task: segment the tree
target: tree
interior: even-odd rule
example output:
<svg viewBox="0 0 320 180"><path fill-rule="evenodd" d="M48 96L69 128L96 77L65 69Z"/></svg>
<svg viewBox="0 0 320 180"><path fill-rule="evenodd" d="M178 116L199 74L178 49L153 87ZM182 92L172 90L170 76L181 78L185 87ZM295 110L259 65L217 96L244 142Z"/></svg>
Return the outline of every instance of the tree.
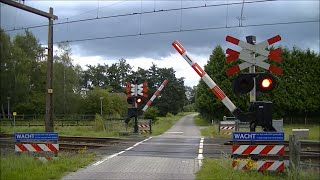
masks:
<svg viewBox="0 0 320 180"><path fill-rule="evenodd" d="M81 90L79 76L80 76L81 68L80 66L73 66L73 60L71 57L72 54L71 49L68 43L58 43L58 49L54 58L54 108L56 114L66 114L75 113L79 112L79 106L81 100L80 91Z"/></svg>

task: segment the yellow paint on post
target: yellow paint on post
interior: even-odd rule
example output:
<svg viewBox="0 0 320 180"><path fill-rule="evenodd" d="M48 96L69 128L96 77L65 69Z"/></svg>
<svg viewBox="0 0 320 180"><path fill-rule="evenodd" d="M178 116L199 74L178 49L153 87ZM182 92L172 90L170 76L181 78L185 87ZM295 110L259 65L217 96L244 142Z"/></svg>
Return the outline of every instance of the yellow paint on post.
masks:
<svg viewBox="0 0 320 180"><path fill-rule="evenodd" d="M13 112L13 116L16 116L18 114L15 112Z"/></svg>

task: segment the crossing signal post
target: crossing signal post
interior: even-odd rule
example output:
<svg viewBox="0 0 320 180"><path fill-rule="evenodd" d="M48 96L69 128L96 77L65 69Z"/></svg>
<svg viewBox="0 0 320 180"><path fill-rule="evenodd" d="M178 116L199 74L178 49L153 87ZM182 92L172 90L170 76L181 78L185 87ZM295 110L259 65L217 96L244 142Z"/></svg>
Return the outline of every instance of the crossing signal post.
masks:
<svg viewBox="0 0 320 180"><path fill-rule="evenodd" d="M272 103L267 101L257 102L251 102L251 104L248 112L244 113L237 107L233 103L224 93L219 87L198 64L192 59L190 55L182 45L178 41L174 41L172 45L195 71L208 86L216 96L228 109L235 117L241 121L250 122L250 131L255 131L255 127L260 124L264 129L266 131L275 131L272 125ZM244 42L230 36L227 36L227 41L245 48L239 52L227 48L227 52L229 55L227 58L227 62L231 62L238 59L242 59L246 61L246 62L233 67L227 70L227 74L231 75L245 68L255 65L257 65L263 68L268 69L276 73L282 72L280 68L277 68L267 63L263 62L266 59L271 58L281 60L279 50L281 54L281 49L277 49L271 52L265 50L266 47L280 40L280 36L276 36L258 44L254 45ZM241 88L242 86L246 87L246 90L242 92L243 94L251 91L253 89L246 86L253 86L252 81L256 75L250 75L242 78L242 83L237 84L235 89ZM251 51L261 54L256 58L256 62L246 58L250 57ZM268 87L268 82L264 81L263 86ZM269 85L271 85L270 82L273 82L269 80ZM254 47L257 45L259 47Z"/></svg>
<svg viewBox="0 0 320 180"><path fill-rule="evenodd" d="M148 91L147 82L141 83L143 84L138 84L138 80L135 80L132 85L130 82L126 82L126 86L127 100L128 104L132 104L132 108L128 108L128 116L124 122L128 124L132 117L133 118L134 117L135 118L134 125L134 133L138 133L139 132L138 125L138 119L137 117L142 114L142 110L138 108L138 104L139 105L143 102L143 98L148 97L147 93Z"/></svg>

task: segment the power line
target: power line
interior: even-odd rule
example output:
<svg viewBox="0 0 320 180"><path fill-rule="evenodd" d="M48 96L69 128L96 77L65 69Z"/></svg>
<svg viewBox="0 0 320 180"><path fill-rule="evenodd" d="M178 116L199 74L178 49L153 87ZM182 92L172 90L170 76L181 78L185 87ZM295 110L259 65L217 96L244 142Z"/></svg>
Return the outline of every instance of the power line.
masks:
<svg viewBox="0 0 320 180"><path fill-rule="evenodd" d="M105 19L122 17L138 15L149 14L157 13L174 11L183 10L195 9L213 7L226 6L230 5L249 4L261 3L265 2L269 2L280 1L278 0L261 0L257 1L240 2L228 3L219 4L207 5L196 6L184 7L176 8L161 10L155 10L142 12L138 12L122 14L116 15L99 17L82 19L78 20L68 21L66 22L54 23L54 25L59 25L73 23L89 21L96 20ZM18 31L16 30L30 29L49 26L46 24L41 24L43 25L38 25L25 27L17 28L6 30L3 32Z"/></svg>
<svg viewBox="0 0 320 180"><path fill-rule="evenodd" d="M54 44L56 44L64 42L71 42L69 43L75 42L92 41L97 40L110 39L128 37L144 36L148 35L167 34L184 32L203 31L207 30L211 30L226 29L239 28L239 27L239 26L234 25L236 26L227 26L213 27L201 28L189 29L175 30L167 31L155 32L141 33L131 34L112 36L99 37L91 38L77 39L73 40L61 41L54 42ZM268 23L256 24L252 24L241 26L240 27L255 27L265 26L284 25L296 24L309 23L314 23L318 22L319 24L320 19L316 20L296 21L286 22Z"/></svg>
<svg viewBox="0 0 320 180"><path fill-rule="evenodd" d="M114 5L122 3L127 1L129 0L123 0L120 2L118 2L104 6L93 9L79 14L74 15L64 18L60 18L59 21L65 20L86 14L93 12L97 10L98 11L104 8L114 6ZM15 28L8 30L4 31L6 32L19 30L26 29L30 29L35 28L48 26L46 21L42 23L36 24L35 25L31 25L27 27Z"/></svg>

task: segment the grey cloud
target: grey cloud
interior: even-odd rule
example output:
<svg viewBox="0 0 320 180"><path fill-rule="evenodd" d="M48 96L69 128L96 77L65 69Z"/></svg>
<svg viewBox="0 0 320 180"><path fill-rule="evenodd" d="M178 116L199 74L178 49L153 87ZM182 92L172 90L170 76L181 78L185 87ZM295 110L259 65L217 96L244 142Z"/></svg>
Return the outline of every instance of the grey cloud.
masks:
<svg viewBox="0 0 320 180"><path fill-rule="evenodd" d="M305 49L309 47L320 50L316 40L319 40L319 22L317 23L311 23L287 25L229 28L164 34L144 35L140 36L113 38L108 38L101 40L76 42L71 43L72 46L76 46L74 53L84 56L102 56L108 59L113 59L143 57L148 57L156 59L167 56L175 51L171 46L172 42L177 39L185 46L189 52L210 57L209 56L213 48L217 45L222 45L223 48L234 47L229 43L225 42L226 35L231 35L237 38L244 40L246 35L256 35L258 42L279 34L282 36L281 45L291 47L295 45ZM242 4L229 6L210 7L180 11L162 12L150 14L138 15L89 21L55 26L54 31L54 41L74 40L99 37L111 37L116 36L152 33L168 31L175 31L191 29L212 28L216 27L235 26L239 24L237 17L240 17ZM303 6L309 10L296 10L301 6L301 2L279 1L281 2L272 2L252 4L245 4L243 16L243 25L308 20L315 20L319 19L319 10L315 7L319 6L319 2L313 1L303 3ZM100 5L101 9L98 14L100 17L141 11L141 5L140 1L132 1L124 3L120 3L109 8L101 8L109 4L103 1ZM80 2L70 6L69 4L64 7L59 2L55 11L60 17L65 17L75 12L85 12L93 9L97 7L97 3L86 4L82 5ZM149 11L163 9L178 8L182 5L180 1L169 2L153 1L142 2L142 11ZM33 15L28 15L21 12L20 16L14 23L21 25L35 24L45 20ZM14 22L15 11L6 7L2 7L1 14L1 27L7 28L8 26L12 26L12 22L6 21L2 17L5 16ZM46 43L47 35L47 27L32 29L32 32L40 39L42 43ZM187 7L201 5L205 3L210 4L224 3L224 1L193 1L191 2L183 2L183 7ZM97 12L93 11L90 13L68 19L68 21L97 16ZM67 20L60 20L56 22L63 22ZM13 35L18 32L10 32Z"/></svg>

